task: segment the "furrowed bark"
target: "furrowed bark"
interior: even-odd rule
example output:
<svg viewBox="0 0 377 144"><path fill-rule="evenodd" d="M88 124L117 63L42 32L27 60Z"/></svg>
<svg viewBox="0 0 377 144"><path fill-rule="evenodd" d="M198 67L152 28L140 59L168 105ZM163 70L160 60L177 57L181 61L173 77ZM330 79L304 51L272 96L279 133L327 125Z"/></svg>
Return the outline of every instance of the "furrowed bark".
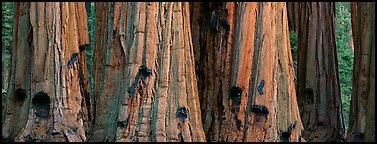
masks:
<svg viewBox="0 0 377 144"><path fill-rule="evenodd" d="M7 115L3 124L3 132L2 136L10 141L31 142L62 141L85 141L89 122L85 96L88 92L89 87L88 83L79 81L85 81L86 70L85 63L85 55L79 54L79 47L89 44L86 22L86 13L77 11L82 11L85 7L84 3L77 3L25 2L15 3L17 13L15 16L14 35L15 39L13 44L12 53L12 74L10 91L13 93L9 96L7 111Z"/></svg>
<svg viewBox="0 0 377 144"><path fill-rule="evenodd" d="M352 31L354 43L355 56L354 57L353 81L351 103L349 118L349 125L347 133L347 141L358 142L375 142L375 3L367 3L351 2L351 13Z"/></svg>
<svg viewBox="0 0 377 144"><path fill-rule="evenodd" d="M199 77L199 85L201 100L201 105L204 129L208 141L231 141L244 142L259 141L300 141L302 127L296 100L294 84L294 74L291 54L290 50L286 7L285 3L236 3L231 2L227 3L194 3L193 14L193 31L199 30L199 34L193 35L194 50L196 63L199 63L197 70Z"/></svg>
<svg viewBox="0 0 377 144"><path fill-rule="evenodd" d="M303 137L308 141L320 142L333 141L344 141L344 131L345 131L342 113L342 108L338 70L337 49L336 45L334 20L335 16L335 2L309 2L305 3L301 2L299 4L300 13L299 11L300 21L298 31L298 90L297 94L301 117L305 130L303 133Z"/></svg>
<svg viewBox="0 0 377 144"><path fill-rule="evenodd" d="M130 3L96 3L97 20L96 25L96 32L95 61L95 84L96 118L93 135L90 141L118 141L122 142L139 141L205 141L205 136L202 128L199 102L194 69L194 63L191 39L189 7L189 3L171 2L167 3L163 2L139 3L128 2Z"/></svg>

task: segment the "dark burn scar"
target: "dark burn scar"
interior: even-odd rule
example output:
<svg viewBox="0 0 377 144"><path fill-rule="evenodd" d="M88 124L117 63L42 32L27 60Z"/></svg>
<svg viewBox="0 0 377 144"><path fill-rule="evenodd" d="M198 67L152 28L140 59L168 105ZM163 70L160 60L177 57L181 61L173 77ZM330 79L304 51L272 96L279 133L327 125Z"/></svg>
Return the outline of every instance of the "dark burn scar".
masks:
<svg viewBox="0 0 377 144"><path fill-rule="evenodd" d="M184 142L182 133L181 131L178 135L178 140L179 138L180 142Z"/></svg>
<svg viewBox="0 0 377 144"><path fill-rule="evenodd" d="M152 70L147 67L143 65L141 65L136 76L135 75L135 79L132 83L128 90L129 95L130 93L131 101L135 100L134 99L134 94L136 90L138 82L139 82L140 76L142 81L142 82L145 86L146 82L145 84L146 77L150 76L152 74Z"/></svg>
<svg viewBox="0 0 377 144"><path fill-rule="evenodd" d="M235 113L239 112L240 106L239 106L241 103L242 89L239 87L232 87L230 93L230 98L232 102L231 112L234 113Z"/></svg>
<svg viewBox="0 0 377 144"><path fill-rule="evenodd" d="M261 115L267 118L269 112L268 108L262 105L252 105L251 108L251 112L253 112L253 113Z"/></svg>
<svg viewBox="0 0 377 144"><path fill-rule="evenodd" d="M129 122L129 116L126 120L122 121L118 121L117 125L119 126L117 127L122 127L123 128L127 127L127 126Z"/></svg>
<svg viewBox="0 0 377 144"><path fill-rule="evenodd" d="M289 142L289 141L291 134L296 127L297 121L293 121L295 122L291 124L290 125L287 130L288 131L281 131L280 129L279 133L281 133L280 138L281 142Z"/></svg>
<svg viewBox="0 0 377 144"><path fill-rule="evenodd" d="M186 107L183 107L179 108L176 112L176 117L177 117L182 121L184 121L188 116L188 112Z"/></svg>
<svg viewBox="0 0 377 144"><path fill-rule="evenodd" d="M240 105L241 103L242 89L239 87L233 87L231 88L230 97L232 101L233 105Z"/></svg>
<svg viewBox="0 0 377 144"><path fill-rule="evenodd" d="M263 79L259 84L258 88L256 89L258 89L258 93L261 95L265 94L263 93L263 89L265 82Z"/></svg>
<svg viewBox="0 0 377 144"><path fill-rule="evenodd" d="M70 60L69 60L67 65L69 70L70 66L76 62L78 58L78 53L75 53L72 55L71 56Z"/></svg>
<svg viewBox="0 0 377 144"><path fill-rule="evenodd" d="M242 121L237 118L236 119L237 129L240 130L241 130L241 126L242 126L241 122Z"/></svg>

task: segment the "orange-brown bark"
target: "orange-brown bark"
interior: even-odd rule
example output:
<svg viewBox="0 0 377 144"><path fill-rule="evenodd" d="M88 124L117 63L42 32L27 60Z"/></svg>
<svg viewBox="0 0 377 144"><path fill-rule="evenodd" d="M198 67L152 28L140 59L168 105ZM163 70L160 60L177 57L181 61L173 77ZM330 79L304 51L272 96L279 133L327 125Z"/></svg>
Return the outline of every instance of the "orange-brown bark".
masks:
<svg viewBox="0 0 377 144"><path fill-rule="evenodd" d="M189 3L176 2L147 2L138 3L131 2L127 3L96 3L97 20L96 25L96 42L94 58L95 62L95 92L96 110L94 130L90 141L119 141L123 142L136 141L204 141L205 137L202 127L198 94L197 90L190 27Z"/></svg>
<svg viewBox="0 0 377 144"><path fill-rule="evenodd" d="M228 2L224 3L194 3L193 14L193 39L196 62L198 66L197 71L199 84L204 131L208 141L295 141L299 141L302 127L296 100L294 84L294 74L289 42L287 13L285 3L259 3L251 2L243 3Z"/></svg>
<svg viewBox="0 0 377 144"><path fill-rule="evenodd" d="M12 68L10 92L8 103L6 110L7 114L4 123L3 121L2 138L10 141L35 142L46 141L85 141L89 123L86 102L88 90L88 83L78 81L85 81L86 69L83 59L85 59L85 50L79 51L79 47L89 44L85 12L79 12L84 8L84 3L19 2L21 3L15 3L15 9L14 38L12 52Z"/></svg>

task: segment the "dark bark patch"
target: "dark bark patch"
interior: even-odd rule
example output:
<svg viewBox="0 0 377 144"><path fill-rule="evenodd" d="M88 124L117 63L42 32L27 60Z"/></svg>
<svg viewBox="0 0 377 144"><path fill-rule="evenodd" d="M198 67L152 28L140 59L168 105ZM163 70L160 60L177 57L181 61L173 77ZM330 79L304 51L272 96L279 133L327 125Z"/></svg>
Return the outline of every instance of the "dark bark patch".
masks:
<svg viewBox="0 0 377 144"><path fill-rule="evenodd" d="M230 98L232 102L231 112L234 114L234 113L238 113L240 108L239 106L241 103L242 89L239 87L232 87L230 93Z"/></svg>
<svg viewBox="0 0 377 144"><path fill-rule="evenodd" d="M81 51L89 49L89 44L84 44L86 45L80 45L79 47L80 52Z"/></svg>
<svg viewBox="0 0 377 144"><path fill-rule="evenodd" d="M178 140L179 138L180 142L184 142L183 136L181 131L178 135Z"/></svg>
<svg viewBox="0 0 377 144"><path fill-rule="evenodd" d="M318 122L317 125L317 127L322 129L326 127L326 126L325 122Z"/></svg>
<svg viewBox="0 0 377 144"><path fill-rule="evenodd" d="M128 90L129 95L130 93L131 101L133 101L134 97L134 93L135 93L140 76L142 77L142 82L145 86L146 83L145 82L146 77L150 76L152 74L152 70L147 67L143 65L141 65L136 76L135 75L135 79L132 83Z"/></svg>
<svg viewBox="0 0 377 144"><path fill-rule="evenodd" d="M261 95L265 94L263 93L263 89L265 82L263 79L259 84L258 88L256 89L258 89L258 93Z"/></svg>
<svg viewBox="0 0 377 144"><path fill-rule="evenodd" d="M232 101L232 104L235 105L240 105L241 103L242 89L239 87L233 87L231 88L230 97Z"/></svg>
<svg viewBox="0 0 377 144"><path fill-rule="evenodd" d="M14 141L10 138L6 138L2 136L2 140L0 141L5 142L12 142Z"/></svg>
<svg viewBox="0 0 377 144"><path fill-rule="evenodd" d="M280 137L281 142L289 142L289 141L291 134L290 132L282 132L281 136Z"/></svg>
<svg viewBox="0 0 377 144"><path fill-rule="evenodd" d="M221 19L220 21L220 25L226 29L226 30L230 30L230 26L227 20L225 19Z"/></svg>
<svg viewBox="0 0 377 144"><path fill-rule="evenodd" d="M140 65L139 72L142 76L147 77L151 75L152 74L152 70L147 67L143 65L141 67Z"/></svg>
<svg viewBox="0 0 377 144"><path fill-rule="evenodd" d="M182 121L184 121L188 116L188 112L186 107L183 107L179 108L176 112L176 117L177 117Z"/></svg>
<svg viewBox="0 0 377 144"><path fill-rule="evenodd" d="M362 141L364 138L364 133L358 133L357 135Z"/></svg>
<svg viewBox="0 0 377 144"><path fill-rule="evenodd" d="M306 94L306 98L309 103L310 104L314 104L314 99L313 101L314 97L314 94L313 89L309 88L306 88L305 92Z"/></svg>
<svg viewBox="0 0 377 144"><path fill-rule="evenodd" d="M36 111L36 116L42 118L48 119L49 115L50 105L50 97L45 93L41 91L34 95L34 96L32 100L32 106Z"/></svg>
<svg viewBox="0 0 377 144"><path fill-rule="evenodd" d="M113 36L115 37L117 33L117 32L114 28L113 30Z"/></svg>
<svg viewBox="0 0 377 144"><path fill-rule="evenodd" d="M261 115L267 118L269 112L268 108L262 105L252 105L251 109L251 113L252 112L258 115Z"/></svg>
<svg viewBox="0 0 377 144"><path fill-rule="evenodd" d="M288 132L292 132L296 127L297 121L295 121L293 122L295 123L291 124L290 125L288 128Z"/></svg>
<svg viewBox="0 0 377 144"><path fill-rule="evenodd" d="M30 134L29 134L25 137L24 138L25 142L36 142L36 140L32 138Z"/></svg>
<svg viewBox="0 0 377 144"><path fill-rule="evenodd" d="M70 66L76 62L78 58L78 53L73 53L75 54L71 55L71 57L69 61L68 60L68 65L67 65L69 70Z"/></svg>
<svg viewBox="0 0 377 144"><path fill-rule="evenodd" d="M26 95L26 91L23 89L18 88L15 92L15 96L18 102L19 101L23 101L25 99Z"/></svg>
<svg viewBox="0 0 377 144"><path fill-rule="evenodd" d="M241 130L241 129L242 123L241 125L241 120L239 120L236 116L236 122L238 131L239 130Z"/></svg>
<svg viewBox="0 0 377 144"><path fill-rule="evenodd" d="M71 129L73 133L77 133L78 127L75 127L71 128Z"/></svg>
<svg viewBox="0 0 377 144"><path fill-rule="evenodd" d="M79 74L79 78L80 82L82 82L83 83L85 79L84 75L82 71L80 71Z"/></svg>
<svg viewBox="0 0 377 144"><path fill-rule="evenodd" d="M57 131L54 131L50 134L54 136L55 135L60 135L61 133Z"/></svg>
<svg viewBox="0 0 377 144"><path fill-rule="evenodd" d="M129 122L129 116L126 120L122 121L118 121L118 127L122 127L124 130L125 126L126 128Z"/></svg>
<svg viewBox="0 0 377 144"><path fill-rule="evenodd" d="M290 124L290 125L287 130L287 131L280 132L281 134L280 138L281 142L289 142L290 137L292 132L296 127L297 121L296 121L292 124Z"/></svg>

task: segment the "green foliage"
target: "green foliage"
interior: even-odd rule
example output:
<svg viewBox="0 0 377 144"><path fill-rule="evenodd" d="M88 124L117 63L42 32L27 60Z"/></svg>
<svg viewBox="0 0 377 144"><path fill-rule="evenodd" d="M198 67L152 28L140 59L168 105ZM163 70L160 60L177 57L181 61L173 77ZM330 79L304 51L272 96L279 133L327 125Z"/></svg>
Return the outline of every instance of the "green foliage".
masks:
<svg viewBox="0 0 377 144"><path fill-rule="evenodd" d="M12 40L13 30L12 32L13 24L13 19L14 11L13 6L14 8L14 3L12 2L2 2L2 76L6 73L10 72L9 71L11 59L11 55L10 53L12 44Z"/></svg>
<svg viewBox="0 0 377 144"><path fill-rule="evenodd" d="M338 61L339 79L341 90L342 102L344 121L347 130L348 123L350 104L351 97L352 91L352 85L353 65L354 53L350 44L350 41L352 41L352 31L350 7L350 2L336 2L336 16L335 20L336 26L336 42L338 54Z"/></svg>
<svg viewBox="0 0 377 144"><path fill-rule="evenodd" d="M90 2L90 12L87 13L88 17L88 23L89 39L90 43L89 47L91 47L87 50L86 51L86 60L88 71L88 75L90 84L91 92L90 92L93 98L94 96L94 81L92 71L93 73L93 62L94 44L94 39L95 21L95 13L94 2Z"/></svg>
<svg viewBox="0 0 377 144"><path fill-rule="evenodd" d="M297 46L298 44L297 43L298 39L297 41L297 35L294 31L290 31L289 34L290 38L290 42L292 54L293 60L296 64L297 62L297 50L298 46Z"/></svg>
<svg viewBox="0 0 377 144"><path fill-rule="evenodd" d="M298 40L297 35L294 31L290 31L289 33L290 39L290 43L292 56L294 68L295 74L296 79L297 77L297 55L298 43L297 45ZM295 83L297 86L297 82L295 79Z"/></svg>

